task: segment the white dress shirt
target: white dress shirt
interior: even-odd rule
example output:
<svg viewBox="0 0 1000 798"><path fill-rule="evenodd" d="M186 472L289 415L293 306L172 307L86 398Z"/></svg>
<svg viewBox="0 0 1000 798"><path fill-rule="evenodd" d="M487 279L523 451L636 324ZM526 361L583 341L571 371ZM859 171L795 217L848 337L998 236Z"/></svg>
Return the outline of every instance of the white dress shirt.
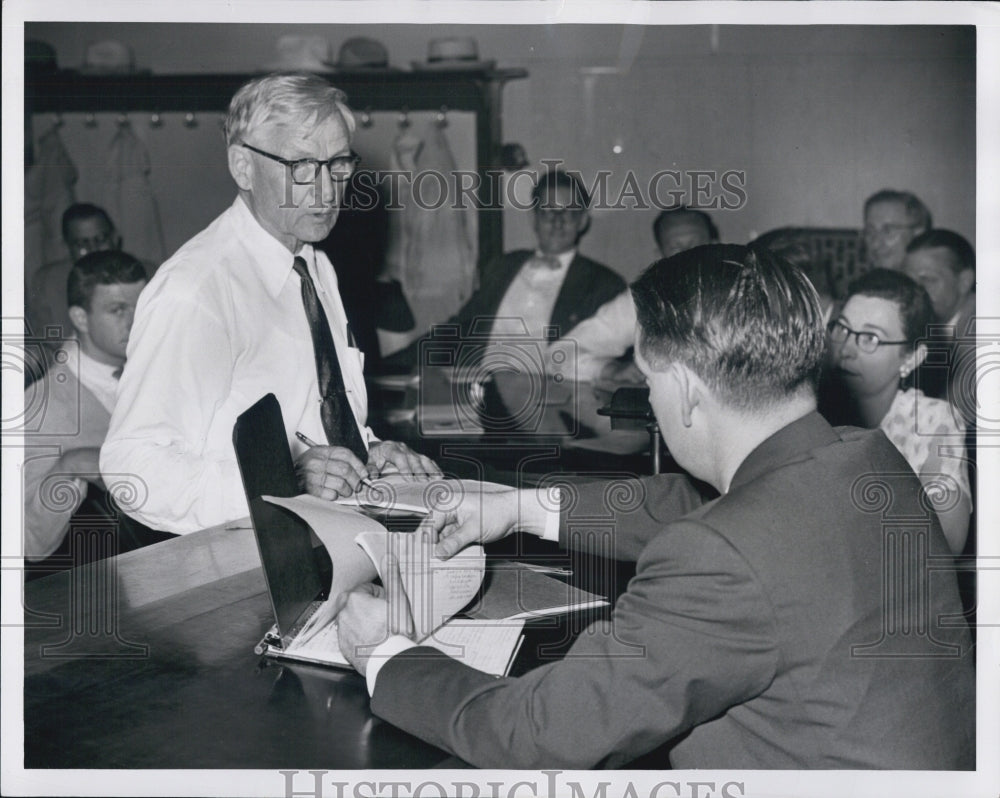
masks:
<svg viewBox="0 0 1000 798"><path fill-rule="evenodd" d="M509 286L497 309L490 337L500 342L508 341L510 336L527 335L536 340L545 340L544 329L551 325L551 315L570 265L576 254L575 249L556 255L548 256L538 252L524 263ZM553 259L557 261L559 267L553 268L540 262Z"/></svg>
<svg viewBox="0 0 1000 798"><path fill-rule="evenodd" d="M604 366L612 360L624 354L633 343L637 321L636 311L630 292L626 290L600 307L594 315L582 321L564 337L575 342L577 354L576 375L578 381L592 381L598 378Z"/></svg>
<svg viewBox="0 0 1000 798"><path fill-rule="evenodd" d="M113 412L116 402L116 396L119 385L119 377L121 370L117 367L103 363L92 358L81 350L78 354L78 361L71 357L67 362L67 367L74 372L80 383L94 395L109 414Z"/></svg>
<svg viewBox="0 0 1000 798"><path fill-rule="evenodd" d="M166 261L140 296L128 347L128 365L123 374L107 440L101 452L101 470L134 475L136 501L125 509L149 527L183 534L248 515L248 509L232 443L232 432L237 416L270 391L279 398L293 459L306 447L294 437L297 430L315 441L325 441L312 338L290 252L258 224L241 198L237 198L234 204ZM368 412L361 351L348 345L347 322L334 271L327 257L306 244L297 254L305 259L329 322L349 399L364 440L374 439L365 424Z"/></svg>

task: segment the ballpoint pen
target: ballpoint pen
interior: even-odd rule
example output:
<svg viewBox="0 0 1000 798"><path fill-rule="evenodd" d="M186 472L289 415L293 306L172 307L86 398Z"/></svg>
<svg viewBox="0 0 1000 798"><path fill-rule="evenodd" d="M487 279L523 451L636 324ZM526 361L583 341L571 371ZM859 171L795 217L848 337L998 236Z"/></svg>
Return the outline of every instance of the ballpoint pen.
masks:
<svg viewBox="0 0 1000 798"><path fill-rule="evenodd" d="M300 431L295 431L295 437L307 446L311 447L316 447L319 445ZM360 481L362 485L370 489L374 488L368 477L362 477Z"/></svg>

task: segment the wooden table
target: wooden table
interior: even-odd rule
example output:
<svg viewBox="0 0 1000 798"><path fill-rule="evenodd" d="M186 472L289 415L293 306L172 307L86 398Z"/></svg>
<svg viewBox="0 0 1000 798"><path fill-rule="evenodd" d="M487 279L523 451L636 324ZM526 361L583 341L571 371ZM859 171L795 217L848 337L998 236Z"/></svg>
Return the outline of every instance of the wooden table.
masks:
<svg viewBox="0 0 1000 798"><path fill-rule="evenodd" d="M372 716L364 680L354 672L277 663L254 655L253 648L273 621L252 530L245 526L201 531L29 583L25 587L24 767L29 768L228 768L341 770L345 769L459 767L465 764ZM520 673L539 663L540 640L547 640L550 659L553 640L564 650L583 623L571 616L530 630L514 670Z"/></svg>
<svg viewBox="0 0 1000 798"><path fill-rule="evenodd" d="M252 530L217 528L191 534L25 585L26 624L24 662L25 768L408 768L436 766L449 760L448 755L372 717L363 678L353 672L280 664L257 657L252 648L273 621Z"/></svg>

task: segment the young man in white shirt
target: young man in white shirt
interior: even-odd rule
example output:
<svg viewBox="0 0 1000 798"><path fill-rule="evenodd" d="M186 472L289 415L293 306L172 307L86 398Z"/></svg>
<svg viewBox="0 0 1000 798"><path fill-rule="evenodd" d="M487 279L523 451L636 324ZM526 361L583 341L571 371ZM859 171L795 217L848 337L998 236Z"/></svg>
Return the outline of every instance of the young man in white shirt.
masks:
<svg viewBox="0 0 1000 798"><path fill-rule="evenodd" d="M107 433L119 381L126 358L126 348L138 299L147 281L145 266L131 255L116 250L94 252L77 260L68 277L68 317L75 331L75 339L66 339L46 375L27 390L25 399L24 532L24 554L29 561L41 561L64 548L72 517L91 493L106 488L98 466L99 451ZM105 505L103 514L113 517L114 511Z"/></svg>

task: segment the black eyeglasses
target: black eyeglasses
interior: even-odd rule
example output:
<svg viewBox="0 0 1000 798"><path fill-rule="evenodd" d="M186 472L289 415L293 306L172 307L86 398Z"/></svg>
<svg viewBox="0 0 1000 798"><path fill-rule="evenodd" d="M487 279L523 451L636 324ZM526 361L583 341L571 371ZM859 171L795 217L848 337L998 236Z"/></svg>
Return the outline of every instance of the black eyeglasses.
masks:
<svg viewBox="0 0 1000 798"><path fill-rule="evenodd" d="M905 340L893 341L882 341L877 334L869 331L855 331L848 327L838 320L834 320L827 326L831 342L838 344L844 343L853 334L858 349L864 353L873 354L880 346L909 344L910 342Z"/></svg>
<svg viewBox="0 0 1000 798"><path fill-rule="evenodd" d="M294 183L299 184L313 184L319 177L321 167L325 167L333 181L339 183L348 181L356 170L361 159L359 155L352 151L346 155L339 155L324 161L309 158L305 159L288 160L250 145L245 142L241 142L241 146L287 167Z"/></svg>

